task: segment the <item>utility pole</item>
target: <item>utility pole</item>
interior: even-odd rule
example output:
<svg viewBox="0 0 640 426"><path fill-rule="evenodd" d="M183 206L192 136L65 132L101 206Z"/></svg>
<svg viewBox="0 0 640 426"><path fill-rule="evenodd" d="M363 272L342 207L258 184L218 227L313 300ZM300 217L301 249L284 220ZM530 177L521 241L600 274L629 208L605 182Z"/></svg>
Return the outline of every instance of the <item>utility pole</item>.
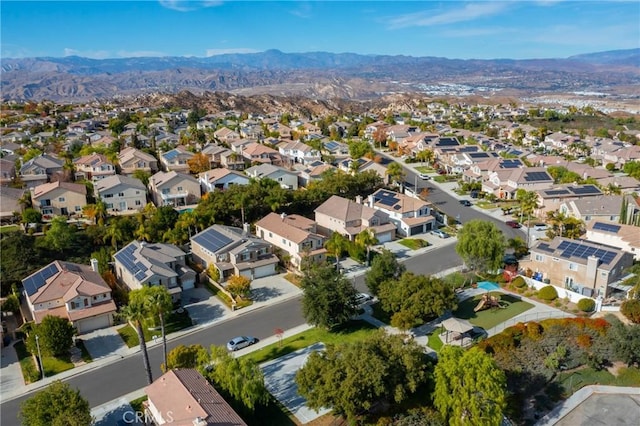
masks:
<svg viewBox="0 0 640 426"><path fill-rule="evenodd" d="M43 365L41 353L39 343L39 337L36 333L35 338L37 347L39 364L40 369L43 381L45 378L44 367Z"/></svg>

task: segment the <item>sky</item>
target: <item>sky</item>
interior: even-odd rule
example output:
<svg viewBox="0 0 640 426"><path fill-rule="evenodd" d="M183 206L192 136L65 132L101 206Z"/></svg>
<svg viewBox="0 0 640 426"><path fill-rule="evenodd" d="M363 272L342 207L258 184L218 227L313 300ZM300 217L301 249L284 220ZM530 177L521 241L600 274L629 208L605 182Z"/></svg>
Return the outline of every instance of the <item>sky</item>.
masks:
<svg viewBox="0 0 640 426"><path fill-rule="evenodd" d="M460 59L497 59L564 58L579 54L640 47L640 1L593 1L551 0L529 1L328 1L191 1L169 0L123 1L59 1L1 0L0 5L0 54L1 58L82 56L96 59L150 56L190 56L203 57L226 53L249 53L275 49L285 52L317 52L446 57Z"/></svg>

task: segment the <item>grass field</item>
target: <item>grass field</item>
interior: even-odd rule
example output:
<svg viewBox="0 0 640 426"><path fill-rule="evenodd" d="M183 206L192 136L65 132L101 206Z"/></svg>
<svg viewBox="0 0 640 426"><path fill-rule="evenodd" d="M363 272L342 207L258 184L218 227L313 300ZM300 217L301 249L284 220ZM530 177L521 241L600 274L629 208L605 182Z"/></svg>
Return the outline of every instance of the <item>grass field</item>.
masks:
<svg viewBox="0 0 640 426"><path fill-rule="evenodd" d="M165 321L165 331L166 335L183 329L191 326L192 322L185 308L182 314L174 313L167 316ZM139 345L139 340L136 330L129 325L127 325L117 330L127 346L132 347ZM143 325L143 332L145 337L145 341L150 341L155 336L161 337L161 330L149 330L147 325Z"/></svg>
<svg viewBox="0 0 640 426"><path fill-rule="evenodd" d="M412 250L416 250L425 247L426 247L430 244L426 241L421 239L416 239L406 238L399 241L397 242L400 244Z"/></svg>
<svg viewBox="0 0 640 426"><path fill-rule="evenodd" d="M21 229L19 225L6 225L4 226L0 226L0 234L5 233L17 231L20 231Z"/></svg>
<svg viewBox="0 0 640 426"><path fill-rule="evenodd" d="M500 297L501 304L505 306L504 308L491 308L476 312L473 310L478 304L482 296L478 295L472 298L467 299L459 303L458 309L454 312L454 316L459 318L468 320L473 324L487 330L534 307L534 305L523 301L513 296L498 292L490 292L491 295Z"/></svg>
<svg viewBox="0 0 640 426"><path fill-rule="evenodd" d="M591 368L586 368L575 371L562 373L554 380L562 387L564 396L570 396L576 391L585 386L598 384L599 385L608 385L619 386L640 387L640 369L623 367L618 372L616 377L607 370L597 371Z"/></svg>
<svg viewBox="0 0 640 426"><path fill-rule="evenodd" d="M432 333L428 335L428 346L436 351L439 351L443 345L443 343L439 336L439 335L442 331L441 327L436 329Z"/></svg>
<svg viewBox="0 0 640 426"><path fill-rule="evenodd" d="M280 342L267 346L257 351L244 355L258 363L262 363L277 358L319 342L327 344L333 344L351 342L363 340L375 333L377 328L364 321L351 321L340 329L333 331L329 331L319 328L313 328L293 336L284 339Z"/></svg>

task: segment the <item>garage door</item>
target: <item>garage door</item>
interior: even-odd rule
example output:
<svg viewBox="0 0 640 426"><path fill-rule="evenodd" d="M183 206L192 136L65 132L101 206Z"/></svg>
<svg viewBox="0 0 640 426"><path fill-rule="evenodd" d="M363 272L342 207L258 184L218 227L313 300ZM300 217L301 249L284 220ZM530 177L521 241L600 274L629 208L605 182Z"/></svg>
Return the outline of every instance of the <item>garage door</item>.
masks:
<svg viewBox="0 0 640 426"><path fill-rule="evenodd" d="M103 315L101 316L86 319L76 322L76 328L78 329L78 333L81 334L87 333L93 331L97 329L108 327L110 326L110 315Z"/></svg>
<svg viewBox="0 0 640 426"><path fill-rule="evenodd" d="M183 290L193 289L195 286L195 278L188 278L190 279L182 280L181 282L181 286Z"/></svg>
<svg viewBox="0 0 640 426"><path fill-rule="evenodd" d="M423 233L424 227L423 225L421 225L417 226L411 227L410 231L410 235L414 235L418 234Z"/></svg>
<svg viewBox="0 0 640 426"><path fill-rule="evenodd" d="M269 276L274 275L276 271L275 270L276 264L274 263L275 264L265 265L254 269L254 278L260 278Z"/></svg>
<svg viewBox="0 0 640 426"><path fill-rule="evenodd" d="M390 232L383 232L385 233L380 233L376 235L376 237L379 243L384 243L392 241L392 233Z"/></svg>

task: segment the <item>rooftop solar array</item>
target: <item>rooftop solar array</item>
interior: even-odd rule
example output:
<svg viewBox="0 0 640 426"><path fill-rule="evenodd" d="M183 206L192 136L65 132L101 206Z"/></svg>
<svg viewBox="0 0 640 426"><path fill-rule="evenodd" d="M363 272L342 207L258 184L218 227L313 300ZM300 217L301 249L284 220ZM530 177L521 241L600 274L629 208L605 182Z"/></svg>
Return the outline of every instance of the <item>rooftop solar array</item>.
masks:
<svg viewBox="0 0 640 426"><path fill-rule="evenodd" d="M621 226L613 224L600 222L595 222L593 228L595 230L600 230L617 234L618 232L621 228Z"/></svg>
<svg viewBox="0 0 640 426"><path fill-rule="evenodd" d="M325 148L329 150L333 150L338 148L341 147L341 144L335 141L329 141L324 144Z"/></svg>
<svg viewBox="0 0 640 426"><path fill-rule="evenodd" d="M565 195L569 195L570 193L568 190L564 189L561 189L557 190L551 190L545 191L545 194L550 196Z"/></svg>
<svg viewBox="0 0 640 426"><path fill-rule="evenodd" d="M127 246L115 255L114 254L115 259L119 261L137 280L142 280L146 275L148 268L143 264L135 258L134 253L136 249L136 245L132 243Z"/></svg>
<svg viewBox="0 0 640 426"><path fill-rule="evenodd" d="M193 237L192 240L206 249L212 253L216 252L220 249L226 246L234 240L222 234L216 230L212 228L210 228Z"/></svg>
<svg viewBox="0 0 640 426"><path fill-rule="evenodd" d="M554 251L554 249L550 248L549 244L545 243L541 243L538 245L538 249L551 253L555 252Z"/></svg>
<svg viewBox="0 0 640 426"><path fill-rule="evenodd" d="M551 179L547 172L527 172L525 175L525 181L530 182L535 182L540 181L551 180Z"/></svg>
<svg viewBox="0 0 640 426"><path fill-rule="evenodd" d="M470 145L472 146L465 146L459 149L459 152L477 152L479 149L479 147L475 145Z"/></svg>
<svg viewBox="0 0 640 426"><path fill-rule="evenodd" d="M614 252L583 244L568 241L564 241L556 248L559 250L563 250L559 257L565 258L576 257L586 259L591 256L594 256L600 260L603 264L608 264L616 257L616 253Z"/></svg>
<svg viewBox="0 0 640 426"><path fill-rule="evenodd" d="M172 149L174 150L169 151L164 154L163 155L164 158L168 160L172 160L176 158L179 154L179 153L176 149Z"/></svg>
<svg viewBox="0 0 640 426"><path fill-rule="evenodd" d="M31 296L37 292L39 288L40 288L45 284L47 279L48 279L60 271L58 269L56 264L52 263L46 267L30 276L22 281L23 285L29 296Z"/></svg>
<svg viewBox="0 0 640 426"><path fill-rule="evenodd" d="M472 159L485 158L489 158L490 156L488 153L484 152L472 152L474 153L469 153L469 157L474 158Z"/></svg>
<svg viewBox="0 0 640 426"><path fill-rule="evenodd" d="M575 194L578 195L597 195L602 193L599 188L593 185L586 185L584 186L570 187L569 190Z"/></svg>
<svg viewBox="0 0 640 426"><path fill-rule="evenodd" d="M381 204L385 205L386 206L392 206L397 203L399 202L399 198L397 198L397 194L393 192L389 191L379 190L375 195L375 200Z"/></svg>
<svg viewBox="0 0 640 426"><path fill-rule="evenodd" d="M522 162L518 159L505 159L500 162L500 168L507 169L518 168L522 166Z"/></svg>
<svg viewBox="0 0 640 426"><path fill-rule="evenodd" d="M446 137L442 138L440 138L436 144L436 146L440 147L445 146L458 146L459 144L458 140L454 138Z"/></svg>

